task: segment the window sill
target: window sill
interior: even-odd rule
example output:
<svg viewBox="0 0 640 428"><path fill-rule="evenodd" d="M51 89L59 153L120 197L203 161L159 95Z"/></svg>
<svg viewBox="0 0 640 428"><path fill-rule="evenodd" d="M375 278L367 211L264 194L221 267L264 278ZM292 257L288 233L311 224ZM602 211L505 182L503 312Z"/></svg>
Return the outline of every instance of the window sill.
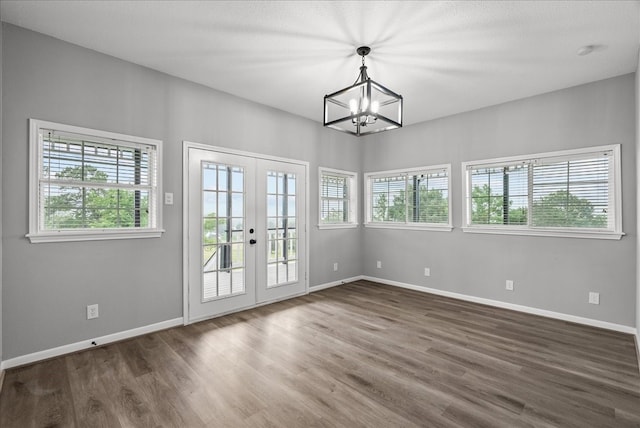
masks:
<svg viewBox="0 0 640 428"><path fill-rule="evenodd" d="M69 242L76 241L89 241L104 240L125 239L156 238L160 237L164 231L163 229L154 229L152 230L120 231L114 230L98 230L94 232L79 231L77 232L64 231L54 232L48 232L33 234L27 234L26 237L33 243Z"/></svg>
<svg viewBox="0 0 640 428"><path fill-rule="evenodd" d="M345 229L356 228L359 226L358 223L345 223L343 224L318 224L318 228L321 230L332 229Z"/></svg>
<svg viewBox="0 0 640 428"><path fill-rule="evenodd" d="M532 236L543 236L552 237L575 238L598 239L620 240L625 233L620 232L584 230L567 230L539 229L521 229L515 228L511 229L495 227L462 227L463 232L468 233L493 234Z"/></svg>
<svg viewBox="0 0 640 428"><path fill-rule="evenodd" d="M446 231L450 232L454 228L450 225L424 224L419 224L395 223L365 223L364 226L368 228L393 229L411 230L430 231Z"/></svg>

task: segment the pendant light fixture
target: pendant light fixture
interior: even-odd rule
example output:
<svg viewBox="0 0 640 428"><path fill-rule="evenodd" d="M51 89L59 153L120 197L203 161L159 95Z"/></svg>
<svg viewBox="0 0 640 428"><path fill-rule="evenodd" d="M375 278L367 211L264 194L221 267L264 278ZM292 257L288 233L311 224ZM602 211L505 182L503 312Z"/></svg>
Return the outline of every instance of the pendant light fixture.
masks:
<svg viewBox="0 0 640 428"><path fill-rule="evenodd" d="M368 46L357 47L356 53L362 58L362 63L358 77L353 85L333 93L324 97L324 126L359 136L398 128L402 127L403 107L403 100L402 96L390 90L369 78L365 64L365 57L371 50Z"/></svg>

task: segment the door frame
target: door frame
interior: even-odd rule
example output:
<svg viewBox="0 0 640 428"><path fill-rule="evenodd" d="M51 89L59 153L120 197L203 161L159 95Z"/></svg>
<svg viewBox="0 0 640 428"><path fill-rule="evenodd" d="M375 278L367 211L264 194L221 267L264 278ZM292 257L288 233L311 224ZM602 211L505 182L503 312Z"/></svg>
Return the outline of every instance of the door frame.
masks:
<svg viewBox="0 0 640 428"><path fill-rule="evenodd" d="M212 318L239 311L269 304L280 300L284 300L301 295L309 294L309 269L310 265L308 228L310 208L309 162L288 158L280 157L210 145L183 140L183 154L182 195L183 213L182 229L183 235L182 243L183 263L183 325L191 324L189 320L189 241L189 182L188 178L189 166L189 149L195 149L254 158L295 164L304 167L305 173L305 228L303 232L305 236L305 265L304 280L304 292L293 295L280 299L258 303L225 313L216 314Z"/></svg>

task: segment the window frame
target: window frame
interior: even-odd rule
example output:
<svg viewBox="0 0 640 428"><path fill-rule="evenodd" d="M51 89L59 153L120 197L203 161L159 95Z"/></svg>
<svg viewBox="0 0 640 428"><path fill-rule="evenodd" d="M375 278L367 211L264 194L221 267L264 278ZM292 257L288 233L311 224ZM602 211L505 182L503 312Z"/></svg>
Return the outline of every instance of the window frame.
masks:
<svg viewBox="0 0 640 428"><path fill-rule="evenodd" d="M461 163L463 189L462 200L462 228L464 232L476 233L558 237L577 238L610 239L619 240L624 234L622 230L622 203L621 144L608 145L533 154L472 161L466 161ZM529 180L527 189L529 193L527 209L529 214L526 226L497 224L493 225L477 225L471 224L472 199L470 195L471 191L471 170L477 168L506 167L525 163L534 167L536 161L553 162L560 162L584 159L592 155L600 154L603 152L612 152L612 159L610 165L608 185L609 203L608 208L614 210L613 219L613 228L603 229L568 227L539 227L530 225L533 183Z"/></svg>
<svg viewBox="0 0 640 428"><path fill-rule="evenodd" d="M364 173L365 191L365 211L364 226L371 228L396 229L434 231L453 231L452 216L452 198L451 175L451 164L441 164L439 165L434 165L373 172ZM448 216L447 223L436 223L404 222L381 222L372 220L372 179L403 175L427 174L444 170L447 172L447 190Z"/></svg>
<svg viewBox="0 0 640 428"><path fill-rule="evenodd" d="M30 118L29 123L29 232L26 236L31 243L38 243L103 240L145 238L156 238L161 236L164 231L162 227L162 141L158 140L121 134ZM98 141L109 140L115 140L123 146L153 146L155 150L155 173L150 177L149 207L150 211L149 218L154 218L156 223L144 228L89 228L67 229L43 229L42 224L42 214L40 208L40 185L43 162L43 144L40 137L42 129L58 131L62 133L72 133L94 138Z"/></svg>
<svg viewBox="0 0 640 428"><path fill-rule="evenodd" d="M358 221L358 174L355 172L325 167L318 167L319 186L318 225L318 229L334 229L357 228L359 224ZM322 222L323 183L323 175L347 178L348 202L349 206L348 213L348 220L337 223Z"/></svg>

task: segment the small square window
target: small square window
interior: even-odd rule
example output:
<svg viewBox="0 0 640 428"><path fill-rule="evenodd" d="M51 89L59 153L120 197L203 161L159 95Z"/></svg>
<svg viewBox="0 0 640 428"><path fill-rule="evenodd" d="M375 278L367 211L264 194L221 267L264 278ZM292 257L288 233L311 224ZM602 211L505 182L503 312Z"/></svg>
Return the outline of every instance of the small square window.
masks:
<svg viewBox="0 0 640 428"><path fill-rule="evenodd" d="M320 185L319 192L320 196L319 201L319 228L323 229L334 228L357 227L357 173L326 168L319 168L319 179Z"/></svg>

